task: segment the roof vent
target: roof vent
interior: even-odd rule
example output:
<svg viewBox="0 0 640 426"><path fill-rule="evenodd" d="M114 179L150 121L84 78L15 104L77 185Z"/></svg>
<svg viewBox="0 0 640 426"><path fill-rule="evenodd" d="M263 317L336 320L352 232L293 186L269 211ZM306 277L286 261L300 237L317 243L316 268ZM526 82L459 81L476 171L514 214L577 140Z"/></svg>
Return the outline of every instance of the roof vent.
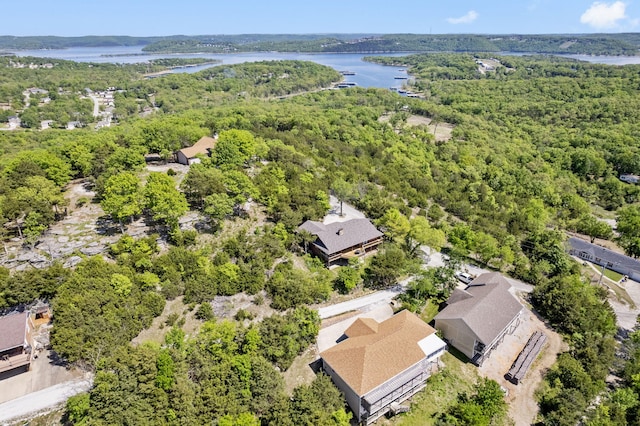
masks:
<svg viewBox="0 0 640 426"><path fill-rule="evenodd" d="M344 233L344 228L340 228L339 230L338 228L337 235L343 235Z"/></svg>

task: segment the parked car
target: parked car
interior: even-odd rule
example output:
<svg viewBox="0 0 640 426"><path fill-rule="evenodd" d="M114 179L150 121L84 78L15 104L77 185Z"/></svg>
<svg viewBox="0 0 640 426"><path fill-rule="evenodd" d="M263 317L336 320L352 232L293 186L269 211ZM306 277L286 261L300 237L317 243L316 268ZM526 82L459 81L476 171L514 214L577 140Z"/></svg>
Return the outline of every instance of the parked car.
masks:
<svg viewBox="0 0 640 426"><path fill-rule="evenodd" d="M468 273L464 272L457 272L455 275L457 279L466 284L469 284L472 280L473 282L474 277Z"/></svg>

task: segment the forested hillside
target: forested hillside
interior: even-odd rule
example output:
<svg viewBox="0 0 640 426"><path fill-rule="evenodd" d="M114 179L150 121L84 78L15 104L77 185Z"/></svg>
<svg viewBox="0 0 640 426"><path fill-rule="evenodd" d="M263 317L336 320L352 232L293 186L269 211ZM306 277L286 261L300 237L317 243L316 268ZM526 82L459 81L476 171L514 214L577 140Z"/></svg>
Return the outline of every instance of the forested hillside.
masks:
<svg viewBox="0 0 640 426"><path fill-rule="evenodd" d="M478 62L486 57L468 54L428 54L397 58L369 58L404 66L414 76L410 88L422 98L408 98L384 89L321 90L341 78L335 70L312 63L281 61L216 67L194 74L175 74L144 80L140 66L82 65L62 61L50 69L2 70L0 101L23 115L22 91L32 86L75 95L86 88L116 87L117 126L100 129L0 131L0 220L5 244L37 248L40 235L65 215L65 187L74 178L91 185L107 222L124 235L102 256L86 256L73 268L63 268L60 261L40 270L12 271L0 268L0 309L44 299L52 302L56 320L52 335L52 347L64 358L96 372L94 389L68 403L68 421L84 424L155 423L202 424L218 418L218 424L348 424L349 416L338 392L323 375L285 395L280 371L289 369L295 357L315 341L320 319L306 306L362 287L376 289L393 285L400 276L420 272L417 245L446 246L454 259L472 260L535 285L531 303L570 343L540 390L542 423L575 425L583 417L592 424L632 424L638 420L637 359L615 361L615 316L605 300L606 292L581 280L579 266L565 254L565 231L612 239L612 229L598 219L620 216L620 245L636 257L640 233L632 224L640 220L639 186L619 181L620 173L640 174L639 117L640 66L614 67L546 57L491 57L499 66L490 72L480 72ZM294 231L305 219L318 220L327 212L330 192L358 207L387 232L388 244L365 263L327 271L319 261L300 254L310 238ZM210 157L191 167L179 183L176 174L146 171L145 153L169 160L173 152L207 135L219 137ZM162 343L132 346L129 342L178 297L201 319L200 332L186 337L177 316L168 324ZM280 312L260 321L243 314L234 319L213 318L210 301L242 292ZM451 273L424 274L425 291L413 291L411 304L417 309L427 299L443 301L450 290ZM141 217L156 234L134 238L126 234L128 225ZM180 217L189 210L198 213L206 226L188 230L180 228ZM610 372L624 376L615 393L606 394L605 379ZM437 125L452 127L451 138L434 138ZM627 351L637 357L637 341L631 340ZM141 118L145 106L153 111Z"/></svg>
<svg viewBox="0 0 640 426"><path fill-rule="evenodd" d="M505 35L445 34L261 34L174 36L137 37L115 36L55 37L50 36L26 37L0 36L0 49L57 49L74 47L129 46L144 46L144 52L183 53L219 53L269 51L292 52L349 52L354 53L373 52L514 52L560 54L637 55L640 43L635 33L605 34Z"/></svg>
<svg viewBox="0 0 640 426"><path fill-rule="evenodd" d="M638 51L638 43L632 34L612 37L606 34L586 35L479 35L441 34L437 35L417 34L387 34L367 36L347 35L336 36L326 35L305 39L295 36L277 38L257 35L243 38L224 36L200 36L176 40L171 38L149 44L143 50L149 52L244 52L253 51L348 52L353 53L372 52L510 52L613 55L636 55Z"/></svg>

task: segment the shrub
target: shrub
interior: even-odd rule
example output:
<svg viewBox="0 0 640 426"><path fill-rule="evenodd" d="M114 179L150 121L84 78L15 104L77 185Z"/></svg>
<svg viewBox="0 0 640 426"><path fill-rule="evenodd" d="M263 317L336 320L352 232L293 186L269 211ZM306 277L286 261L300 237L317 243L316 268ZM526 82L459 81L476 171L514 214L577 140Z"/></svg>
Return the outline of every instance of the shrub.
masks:
<svg viewBox="0 0 640 426"><path fill-rule="evenodd" d="M179 314L175 313L171 313L167 318L165 322L165 323L167 326L171 326L175 325L179 318Z"/></svg>
<svg viewBox="0 0 640 426"><path fill-rule="evenodd" d="M244 309L239 309L234 318L238 321L243 321L246 319L251 320L256 316L250 312Z"/></svg>
<svg viewBox="0 0 640 426"><path fill-rule="evenodd" d="M205 302L199 305L199 307L195 314L195 318L205 321L207 321L214 318L214 313L211 305L209 302Z"/></svg>

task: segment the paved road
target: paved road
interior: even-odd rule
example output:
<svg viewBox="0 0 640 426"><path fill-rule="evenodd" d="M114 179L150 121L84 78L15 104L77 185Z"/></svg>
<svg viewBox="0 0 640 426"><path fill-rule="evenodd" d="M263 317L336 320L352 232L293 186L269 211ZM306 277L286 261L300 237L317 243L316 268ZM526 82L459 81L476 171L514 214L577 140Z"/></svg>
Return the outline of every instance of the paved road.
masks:
<svg viewBox="0 0 640 426"><path fill-rule="evenodd" d="M94 95L93 96L92 94L88 96L92 99L94 106L93 111L93 115L94 117L98 117L99 115L99 102L98 98Z"/></svg>
<svg viewBox="0 0 640 426"><path fill-rule="evenodd" d="M92 385L92 379L83 379L64 383L47 388L4 403L0 405L0 424L5 425L9 420L23 417L55 406L66 401L70 397L90 389Z"/></svg>

